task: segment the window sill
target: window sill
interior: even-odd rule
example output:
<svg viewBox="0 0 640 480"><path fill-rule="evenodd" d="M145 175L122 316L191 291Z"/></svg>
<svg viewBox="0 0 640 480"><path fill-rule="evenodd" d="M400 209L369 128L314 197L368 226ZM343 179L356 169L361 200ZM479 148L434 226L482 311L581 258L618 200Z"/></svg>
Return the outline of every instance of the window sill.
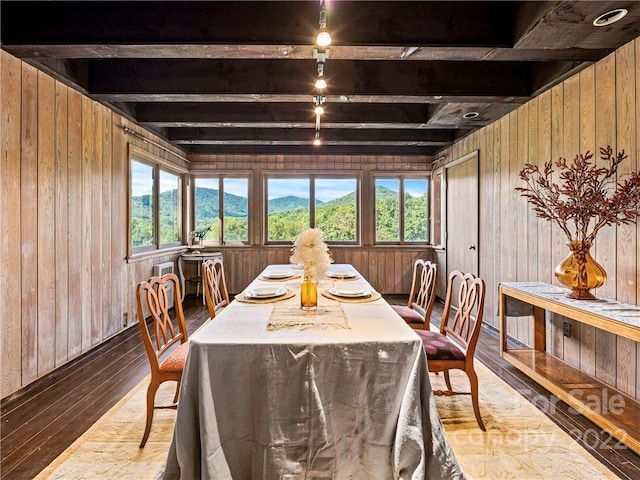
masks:
<svg viewBox="0 0 640 480"><path fill-rule="evenodd" d="M157 249L134 253L125 259L127 263L134 263L145 260L151 258L162 256L175 254L178 255L188 250L188 247L184 245L178 245L180 246L175 246L161 249Z"/></svg>

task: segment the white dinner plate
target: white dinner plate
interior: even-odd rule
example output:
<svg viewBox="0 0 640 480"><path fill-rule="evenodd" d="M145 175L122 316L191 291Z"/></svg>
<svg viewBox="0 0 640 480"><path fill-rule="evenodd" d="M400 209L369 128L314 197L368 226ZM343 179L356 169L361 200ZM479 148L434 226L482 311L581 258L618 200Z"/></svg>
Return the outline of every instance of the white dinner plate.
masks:
<svg viewBox="0 0 640 480"><path fill-rule="evenodd" d="M293 276L294 276L294 272L290 270L288 271L277 271L264 273L263 275L265 278L276 279L282 279L289 278Z"/></svg>
<svg viewBox="0 0 640 480"><path fill-rule="evenodd" d="M248 298L258 299L271 298L278 297L286 294L287 290L284 288L279 288L266 287L262 288L256 288L249 291L244 295Z"/></svg>
<svg viewBox="0 0 640 480"><path fill-rule="evenodd" d="M356 277L356 273L354 272L342 271L331 271L331 270L326 272L326 276L330 278L347 279Z"/></svg>
<svg viewBox="0 0 640 480"><path fill-rule="evenodd" d="M371 295L371 291L367 289L348 289L330 288L329 293L335 296L350 298L357 298L368 297Z"/></svg>

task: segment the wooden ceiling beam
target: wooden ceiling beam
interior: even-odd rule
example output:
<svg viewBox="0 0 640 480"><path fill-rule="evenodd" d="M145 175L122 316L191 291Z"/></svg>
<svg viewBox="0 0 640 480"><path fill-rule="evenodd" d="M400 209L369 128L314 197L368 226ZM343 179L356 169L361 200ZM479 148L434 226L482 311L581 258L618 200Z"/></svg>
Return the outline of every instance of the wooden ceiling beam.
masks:
<svg viewBox="0 0 640 480"><path fill-rule="evenodd" d="M123 101L121 95L128 95L129 101L145 101L149 95L181 95L232 94L245 94L257 96L264 94L314 94L313 84L316 74L316 63L313 59L291 61L275 60L131 59L89 60L89 92L106 100L112 94L115 100ZM495 62L491 61L465 62L452 61L414 62L395 61L383 62L333 60L326 68L325 75L329 84L327 91L335 95L411 95L526 96L530 94L530 64L525 62Z"/></svg>
<svg viewBox="0 0 640 480"><path fill-rule="evenodd" d="M169 103L145 102L136 104L136 119L143 124L169 126L202 126L220 124L237 124L249 121L253 123L274 122L315 122L311 98L307 95L304 103L271 103L249 102L221 103L184 102ZM394 104L344 103L326 103L323 122L338 123L409 123L418 124L427 122L433 110L433 104Z"/></svg>
<svg viewBox="0 0 640 480"><path fill-rule="evenodd" d="M182 58L253 59L307 59L312 58L313 45L249 45L245 44L231 45L174 44L134 45L93 44L89 45L5 45L5 50L20 58L44 59L49 58L83 59L98 58ZM407 61L444 60L470 61L485 60L516 61L541 61L564 60L597 61L614 49L593 48L587 49L574 48L554 49L517 49L501 47L479 47L471 46L441 47L427 46L419 47L409 56L402 58L407 47L399 46L355 46L341 45L330 48L330 60L397 60L402 59Z"/></svg>
<svg viewBox="0 0 640 480"><path fill-rule="evenodd" d="M523 2L516 6L514 21L514 50L537 48L542 45L551 50L560 50L568 48L589 49L595 48L606 49L613 49L640 35L640 2L598 1L561 1L557 2ZM600 15L621 6L629 9L629 14L611 27L595 27L592 22Z"/></svg>
<svg viewBox="0 0 640 480"><path fill-rule="evenodd" d="M327 145L315 146L310 144L302 145L208 145L203 144L184 146L185 150L190 154L263 154L279 155L284 154L307 155L375 155L411 156L420 155L425 156L425 166L429 165L428 157L435 155L442 147L394 145Z"/></svg>
<svg viewBox="0 0 640 480"><path fill-rule="evenodd" d="M314 128L299 128L293 129L285 128L171 128L167 130L168 140L179 144L216 143L236 143L240 141L269 142L309 142L314 136ZM433 146L441 146L449 144L455 139L454 131L449 129L418 130L404 129L339 129L321 128L321 134L325 142L351 142L376 144L377 143L395 143L399 144L408 143Z"/></svg>

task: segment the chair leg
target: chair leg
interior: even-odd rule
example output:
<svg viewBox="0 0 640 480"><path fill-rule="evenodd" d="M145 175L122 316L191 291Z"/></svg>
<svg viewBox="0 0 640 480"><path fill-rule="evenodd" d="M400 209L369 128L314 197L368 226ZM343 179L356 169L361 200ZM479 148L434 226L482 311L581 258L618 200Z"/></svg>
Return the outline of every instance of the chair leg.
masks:
<svg viewBox="0 0 640 480"><path fill-rule="evenodd" d="M485 426L481 417L479 406L479 398L478 380L475 372L472 368L471 370L466 371L470 383L471 395L473 407L477 422L479 426L482 431L486 431Z"/></svg>
<svg viewBox="0 0 640 480"><path fill-rule="evenodd" d="M149 385L147 392L146 420L145 429L142 440L138 448L144 448L149 436L153 419L154 414L155 398L156 393L159 385L152 381Z"/></svg>
<svg viewBox="0 0 640 480"><path fill-rule="evenodd" d="M176 389L173 401L174 405L175 404L177 403L180 391L181 383L180 381L177 381Z"/></svg>
<svg viewBox="0 0 640 480"><path fill-rule="evenodd" d="M452 392L453 391L452 388L450 381L450 379L449 370L444 370L443 373L445 381L448 391Z"/></svg>

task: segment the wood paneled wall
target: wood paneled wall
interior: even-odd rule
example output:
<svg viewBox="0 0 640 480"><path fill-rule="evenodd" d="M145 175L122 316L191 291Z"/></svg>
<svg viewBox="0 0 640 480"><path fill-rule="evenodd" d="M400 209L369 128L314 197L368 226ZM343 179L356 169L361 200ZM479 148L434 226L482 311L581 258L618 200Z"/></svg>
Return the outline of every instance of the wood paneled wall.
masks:
<svg viewBox="0 0 640 480"><path fill-rule="evenodd" d="M480 272L488 286L485 320L497 326L497 284L502 281L542 281L554 283L553 268L569 253L562 232L536 217L528 203L513 190L520 182L518 173L526 162L541 166L546 160L562 157L572 159L578 152L598 152L599 147L610 145L617 151L624 149L629 156L619 170L621 174L638 169L640 123L640 39L636 39L600 61L539 96L501 119L463 139L445 152L446 161L452 161L474 150L479 150L480 171ZM548 319L548 349L552 353L636 398L640 398L640 349L637 343L601 330L571 321L573 335L569 339L562 335L562 316ZM597 291L597 295L637 305L640 293L640 225L607 227L600 232L592 249L595 259L607 270L608 282ZM514 322L509 334L531 345L530 322L525 318Z"/></svg>
<svg viewBox="0 0 640 480"><path fill-rule="evenodd" d="M266 247L262 245L260 209L261 175L264 170L317 170L353 172L366 177L373 171L425 171L430 159L425 157L317 156L248 156L194 157L191 164L180 159L184 153L100 104L0 50L0 108L0 340L1 380L0 397L5 398L116 334L136 322L135 285L150 276L154 264L175 260L180 250L127 258L128 144L132 144L180 167L202 171L221 170L253 171L252 203L255 227L252 232L251 247L222 247L231 292L239 292L269 263L288 262L289 247ZM334 248L335 262L353 263L382 293L408 293L411 267L416 258L430 258L428 249L375 247L367 240L363 248ZM371 209L371 192L363 192L363 208ZM126 126L153 143L125 133L120 126ZM364 226L363 238L373 238L372 226ZM173 155L157 145L162 145L178 155Z"/></svg>
<svg viewBox="0 0 640 480"><path fill-rule="evenodd" d="M120 126L125 124L158 144L162 141L103 106L1 50L0 52L0 233L0 300L1 398L6 397L121 331L127 315L131 313L132 286L150 274L154 260L128 264L126 260L127 190L127 143L133 143L161 157L186 165L173 155L124 133Z"/></svg>

